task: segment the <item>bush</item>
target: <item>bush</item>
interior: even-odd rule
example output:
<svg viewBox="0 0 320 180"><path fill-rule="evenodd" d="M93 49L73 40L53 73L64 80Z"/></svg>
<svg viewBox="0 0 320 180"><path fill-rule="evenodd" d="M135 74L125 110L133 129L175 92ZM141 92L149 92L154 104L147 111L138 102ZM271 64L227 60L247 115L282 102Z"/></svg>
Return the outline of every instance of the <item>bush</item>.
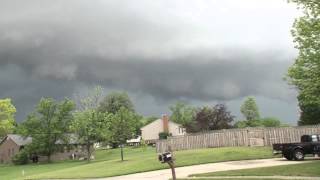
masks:
<svg viewBox="0 0 320 180"><path fill-rule="evenodd" d="M171 136L171 134L167 132L160 132L159 135L159 139L167 139L168 136Z"/></svg>
<svg viewBox="0 0 320 180"><path fill-rule="evenodd" d="M20 165L27 164L29 161L29 156L27 151L23 149L12 158L12 162L16 165Z"/></svg>

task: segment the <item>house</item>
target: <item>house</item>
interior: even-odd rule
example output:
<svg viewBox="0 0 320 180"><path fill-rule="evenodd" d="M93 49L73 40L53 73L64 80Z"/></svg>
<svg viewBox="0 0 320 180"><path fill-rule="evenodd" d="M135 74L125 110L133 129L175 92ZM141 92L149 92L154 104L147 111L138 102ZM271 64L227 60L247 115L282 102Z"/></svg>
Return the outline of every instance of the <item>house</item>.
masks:
<svg viewBox="0 0 320 180"><path fill-rule="evenodd" d="M14 134L8 134L0 143L0 163L7 163L11 162L12 157L18 153L19 151L23 149L25 145L29 144L32 142L32 138L29 137L25 138L21 136Z"/></svg>
<svg viewBox="0 0 320 180"><path fill-rule="evenodd" d="M73 134L68 134L68 144L63 141L59 140L55 143L59 151L55 153L51 156L51 160L58 161L56 160L76 159L83 158L85 155L86 150L84 145L78 142L77 137ZM20 135L16 134L8 134L0 143L0 163L10 163L12 159L13 155L14 156L26 146L32 142L32 138L28 137L26 138ZM45 156L37 156L39 161L45 161L47 160Z"/></svg>
<svg viewBox="0 0 320 180"><path fill-rule="evenodd" d="M161 119L158 119L147 125L141 128L141 133L142 139L149 143L159 139L159 133L163 132L167 132L168 133L172 136L177 136L184 135L186 134L186 130L180 125L169 120L169 116L167 115L163 115Z"/></svg>

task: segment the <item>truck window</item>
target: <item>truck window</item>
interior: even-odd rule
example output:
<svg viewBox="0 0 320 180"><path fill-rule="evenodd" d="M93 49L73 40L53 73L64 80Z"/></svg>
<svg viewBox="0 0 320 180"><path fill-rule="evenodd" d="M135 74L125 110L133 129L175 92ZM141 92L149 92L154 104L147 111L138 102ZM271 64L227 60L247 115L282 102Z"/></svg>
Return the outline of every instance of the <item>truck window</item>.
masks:
<svg viewBox="0 0 320 180"><path fill-rule="evenodd" d="M312 142L312 137L309 135L305 135L301 136L301 142Z"/></svg>
<svg viewBox="0 0 320 180"><path fill-rule="evenodd" d="M318 140L318 139L317 135L312 135L311 138L312 138L312 142L317 142Z"/></svg>

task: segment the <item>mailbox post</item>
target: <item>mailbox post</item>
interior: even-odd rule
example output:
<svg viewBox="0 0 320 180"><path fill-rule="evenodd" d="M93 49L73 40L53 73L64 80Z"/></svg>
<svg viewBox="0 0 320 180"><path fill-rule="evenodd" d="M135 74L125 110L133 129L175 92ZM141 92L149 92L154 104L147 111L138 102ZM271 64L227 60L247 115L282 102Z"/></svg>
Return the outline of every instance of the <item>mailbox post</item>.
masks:
<svg viewBox="0 0 320 180"><path fill-rule="evenodd" d="M169 152L165 152L167 153L160 154L158 157L160 162L163 163L168 163L169 167L171 168L172 174L172 179L175 180L176 180L175 168L174 161L174 160L171 153Z"/></svg>

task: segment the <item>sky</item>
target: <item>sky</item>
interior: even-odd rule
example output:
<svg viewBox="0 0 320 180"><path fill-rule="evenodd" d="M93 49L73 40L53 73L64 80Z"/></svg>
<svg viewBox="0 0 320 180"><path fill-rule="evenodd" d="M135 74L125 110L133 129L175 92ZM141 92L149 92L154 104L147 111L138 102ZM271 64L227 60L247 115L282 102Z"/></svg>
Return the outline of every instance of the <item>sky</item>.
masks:
<svg viewBox="0 0 320 180"><path fill-rule="evenodd" d="M284 79L288 67L293 63L297 53L290 32L294 19L301 15L294 4L288 4L286 0L199 0L195 1L175 0L142 0L138 1L124 0L27 0L0 0L0 98L11 98L17 109L16 119L20 122L32 111L41 97L50 97L61 99L85 92L96 85L101 85L107 93L113 91L126 91L132 99L138 112L147 116L159 116L166 113L170 114L168 107L179 100L185 101L194 106L214 105L218 103L224 103L238 120L243 118L240 112L240 106L247 96L255 96L262 117L276 117L287 123L295 125L298 119L298 111L295 88L289 85Z"/></svg>

